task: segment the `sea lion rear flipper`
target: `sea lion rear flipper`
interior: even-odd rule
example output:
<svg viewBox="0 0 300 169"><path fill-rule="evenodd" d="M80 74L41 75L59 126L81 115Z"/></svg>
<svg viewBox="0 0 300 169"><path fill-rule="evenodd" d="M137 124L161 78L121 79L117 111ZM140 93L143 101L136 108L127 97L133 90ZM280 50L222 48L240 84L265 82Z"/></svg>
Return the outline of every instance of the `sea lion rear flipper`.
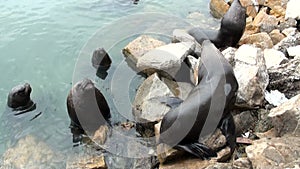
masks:
<svg viewBox="0 0 300 169"><path fill-rule="evenodd" d="M227 143L229 146L231 150L231 153L233 153L236 145L236 141L235 126L233 116L230 114L227 115L227 116L222 119L220 123L220 127L219 127L221 130L223 135L225 135Z"/></svg>
<svg viewBox="0 0 300 169"><path fill-rule="evenodd" d="M215 157L217 156L216 152L215 152L210 148L201 143L195 143L197 142L183 145L176 145L175 148L181 150L183 150L199 158L204 159L209 159L211 157Z"/></svg>
<svg viewBox="0 0 300 169"><path fill-rule="evenodd" d="M169 97L165 96L167 97L159 97L158 100L162 103L173 109L179 106L183 101L183 100L177 97Z"/></svg>

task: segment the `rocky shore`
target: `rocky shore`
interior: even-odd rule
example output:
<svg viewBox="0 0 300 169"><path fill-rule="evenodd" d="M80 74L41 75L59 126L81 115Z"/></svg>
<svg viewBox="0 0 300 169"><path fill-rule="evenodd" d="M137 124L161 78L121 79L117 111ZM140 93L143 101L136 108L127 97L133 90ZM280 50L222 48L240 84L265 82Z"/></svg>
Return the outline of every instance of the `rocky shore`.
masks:
<svg viewBox="0 0 300 169"><path fill-rule="evenodd" d="M237 46L219 49L232 66L239 86L235 108L232 112L236 126L237 146L232 156L226 142L226 138L219 129L203 140L205 145L217 152L217 157L205 160L199 159L180 151L157 145L153 158L143 158L134 160L132 168L140 168L181 169L186 168L190 169L233 168L237 169L260 168L300 168L300 130L299 126L300 120L300 32L300 11L296 8L300 6L300 1L296 0L240 0L246 11L247 16L245 31ZM177 97L184 100L199 81L197 74L201 58L196 59L194 55L201 52L201 45L185 30L175 29L169 43L147 35L140 36L125 46L122 51L125 57L130 60L129 66L145 75L146 79L139 87L132 105L132 113L135 119L135 123L123 123L118 126L120 131L136 130L144 138L159 138L160 121L171 108L163 103L166 97ZM59 156L43 143L39 142L31 135L18 142L16 146L7 150L3 155L0 168L38 168L37 166L52 160ZM108 168L103 151L95 152L99 147L88 148L80 154L76 154L68 159L66 168L99 169ZM212 15L218 18L222 17L231 5L223 0L211 0L210 5ZM93 139L102 145L108 140L109 128L101 126L95 133Z"/></svg>

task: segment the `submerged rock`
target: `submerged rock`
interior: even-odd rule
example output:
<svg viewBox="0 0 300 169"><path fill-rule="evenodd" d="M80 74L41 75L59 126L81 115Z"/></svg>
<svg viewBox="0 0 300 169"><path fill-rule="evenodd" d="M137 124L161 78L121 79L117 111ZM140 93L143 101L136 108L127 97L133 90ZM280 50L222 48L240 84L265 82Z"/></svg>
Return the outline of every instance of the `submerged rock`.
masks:
<svg viewBox="0 0 300 169"><path fill-rule="evenodd" d="M239 84L239 87L237 101L239 103L246 103L251 106L258 105L262 105L264 98L264 93L267 86L269 82L269 78L266 67L264 58L261 49L254 47L250 45L243 45L236 51L235 56L235 61L234 72Z"/></svg>
<svg viewBox="0 0 300 169"><path fill-rule="evenodd" d="M253 166L253 168L274 168L278 169L283 168L293 168L296 166L300 167L299 166L300 152L300 137L286 137L282 138L272 138L270 139L264 138L253 142L253 145L246 147L246 151L247 155L251 162Z"/></svg>
<svg viewBox="0 0 300 169"><path fill-rule="evenodd" d="M58 162L55 163L55 158L58 157L51 149L46 143L37 140L34 136L29 135L19 140L17 144L13 147L6 150L6 151L3 155L2 160L1 169L14 168L43 168L51 166L54 167L58 165Z"/></svg>
<svg viewBox="0 0 300 169"><path fill-rule="evenodd" d="M97 68L102 69L108 69L110 66L112 62L110 57L107 52L106 52L104 48L100 48L98 49L93 52L92 59L92 64L94 68L99 69Z"/></svg>
<svg viewBox="0 0 300 169"><path fill-rule="evenodd" d="M107 169L107 167L104 156L102 153L93 152L93 150L89 150L87 153L85 149L84 152L80 152L82 153L72 155L68 161L67 162L66 169Z"/></svg>
<svg viewBox="0 0 300 169"><path fill-rule="evenodd" d="M269 115L272 119L273 123L277 136L282 136L288 134L296 136L300 136L300 130L299 126L300 122L300 114L299 110L300 102L300 95L298 95L285 102L284 103L273 109L271 111Z"/></svg>

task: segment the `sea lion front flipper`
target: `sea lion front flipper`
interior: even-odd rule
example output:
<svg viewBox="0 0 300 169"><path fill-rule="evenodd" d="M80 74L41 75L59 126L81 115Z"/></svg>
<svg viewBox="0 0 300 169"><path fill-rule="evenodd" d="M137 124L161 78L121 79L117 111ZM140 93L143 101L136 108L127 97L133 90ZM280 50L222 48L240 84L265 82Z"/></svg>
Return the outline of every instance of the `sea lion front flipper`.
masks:
<svg viewBox="0 0 300 169"><path fill-rule="evenodd" d="M217 156L216 152L215 152L210 148L205 145L204 144L195 142L196 143L192 143L183 145L176 145L174 148L181 150L183 150L199 158L204 159L209 159L211 157L217 157Z"/></svg>
<svg viewBox="0 0 300 169"><path fill-rule="evenodd" d="M219 127L221 130L223 135L225 135L227 143L229 146L231 150L231 153L233 153L236 145L236 141L235 126L234 120L232 115L229 113L227 116L222 119L220 123L220 127Z"/></svg>
<svg viewBox="0 0 300 169"><path fill-rule="evenodd" d="M183 101L183 100L177 97L169 97L165 96L167 97L159 97L158 100L162 103L166 105L172 109L173 109L179 106Z"/></svg>

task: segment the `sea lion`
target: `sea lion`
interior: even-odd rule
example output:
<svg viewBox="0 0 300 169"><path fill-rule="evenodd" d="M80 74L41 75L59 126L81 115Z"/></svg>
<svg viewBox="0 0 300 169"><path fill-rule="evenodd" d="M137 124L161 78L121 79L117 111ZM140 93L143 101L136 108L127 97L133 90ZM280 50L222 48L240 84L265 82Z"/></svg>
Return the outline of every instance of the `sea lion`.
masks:
<svg viewBox="0 0 300 169"><path fill-rule="evenodd" d="M32 110L35 109L35 105L33 101L31 100L30 96L32 89L30 85L31 84L26 83L21 85L16 86L9 92L7 102L8 107L12 108L14 112L15 111L21 111L17 114L21 114Z"/></svg>
<svg viewBox="0 0 300 169"><path fill-rule="evenodd" d="M245 29L246 23L246 10L241 4L239 0L234 0L229 9L225 14L222 19L221 21L221 25L219 30L204 30L198 27L188 30L188 33L195 38L197 42L201 44L204 40L209 40L213 43L214 43L217 48L221 48L230 46L235 47L239 41L243 34Z"/></svg>
<svg viewBox="0 0 300 169"><path fill-rule="evenodd" d="M70 126L72 131L76 132L76 134L83 134L83 132L90 134L94 132L102 125L107 124L111 116L109 107L105 98L99 90L95 86L93 82L89 79L85 79L78 82L73 86L68 95L67 100L67 108L69 116L71 120L71 124Z"/></svg>
<svg viewBox="0 0 300 169"><path fill-rule="evenodd" d="M171 104L172 109L163 117L161 125L159 143L164 143L174 147L174 148L186 151L200 158L208 158L216 155L216 153L200 142L201 138L213 133L217 126L227 138L227 142L233 151L235 144L235 127L230 110L235 103L238 87L238 83L235 77L232 66L228 62L221 53L209 40L205 40L202 44L201 60L202 62L198 74L199 84L191 91L186 99L182 102L174 101L174 97L168 104ZM172 105L174 102L179 105L176 106ZM211 128L205 126L207 123Z"/></svg>

